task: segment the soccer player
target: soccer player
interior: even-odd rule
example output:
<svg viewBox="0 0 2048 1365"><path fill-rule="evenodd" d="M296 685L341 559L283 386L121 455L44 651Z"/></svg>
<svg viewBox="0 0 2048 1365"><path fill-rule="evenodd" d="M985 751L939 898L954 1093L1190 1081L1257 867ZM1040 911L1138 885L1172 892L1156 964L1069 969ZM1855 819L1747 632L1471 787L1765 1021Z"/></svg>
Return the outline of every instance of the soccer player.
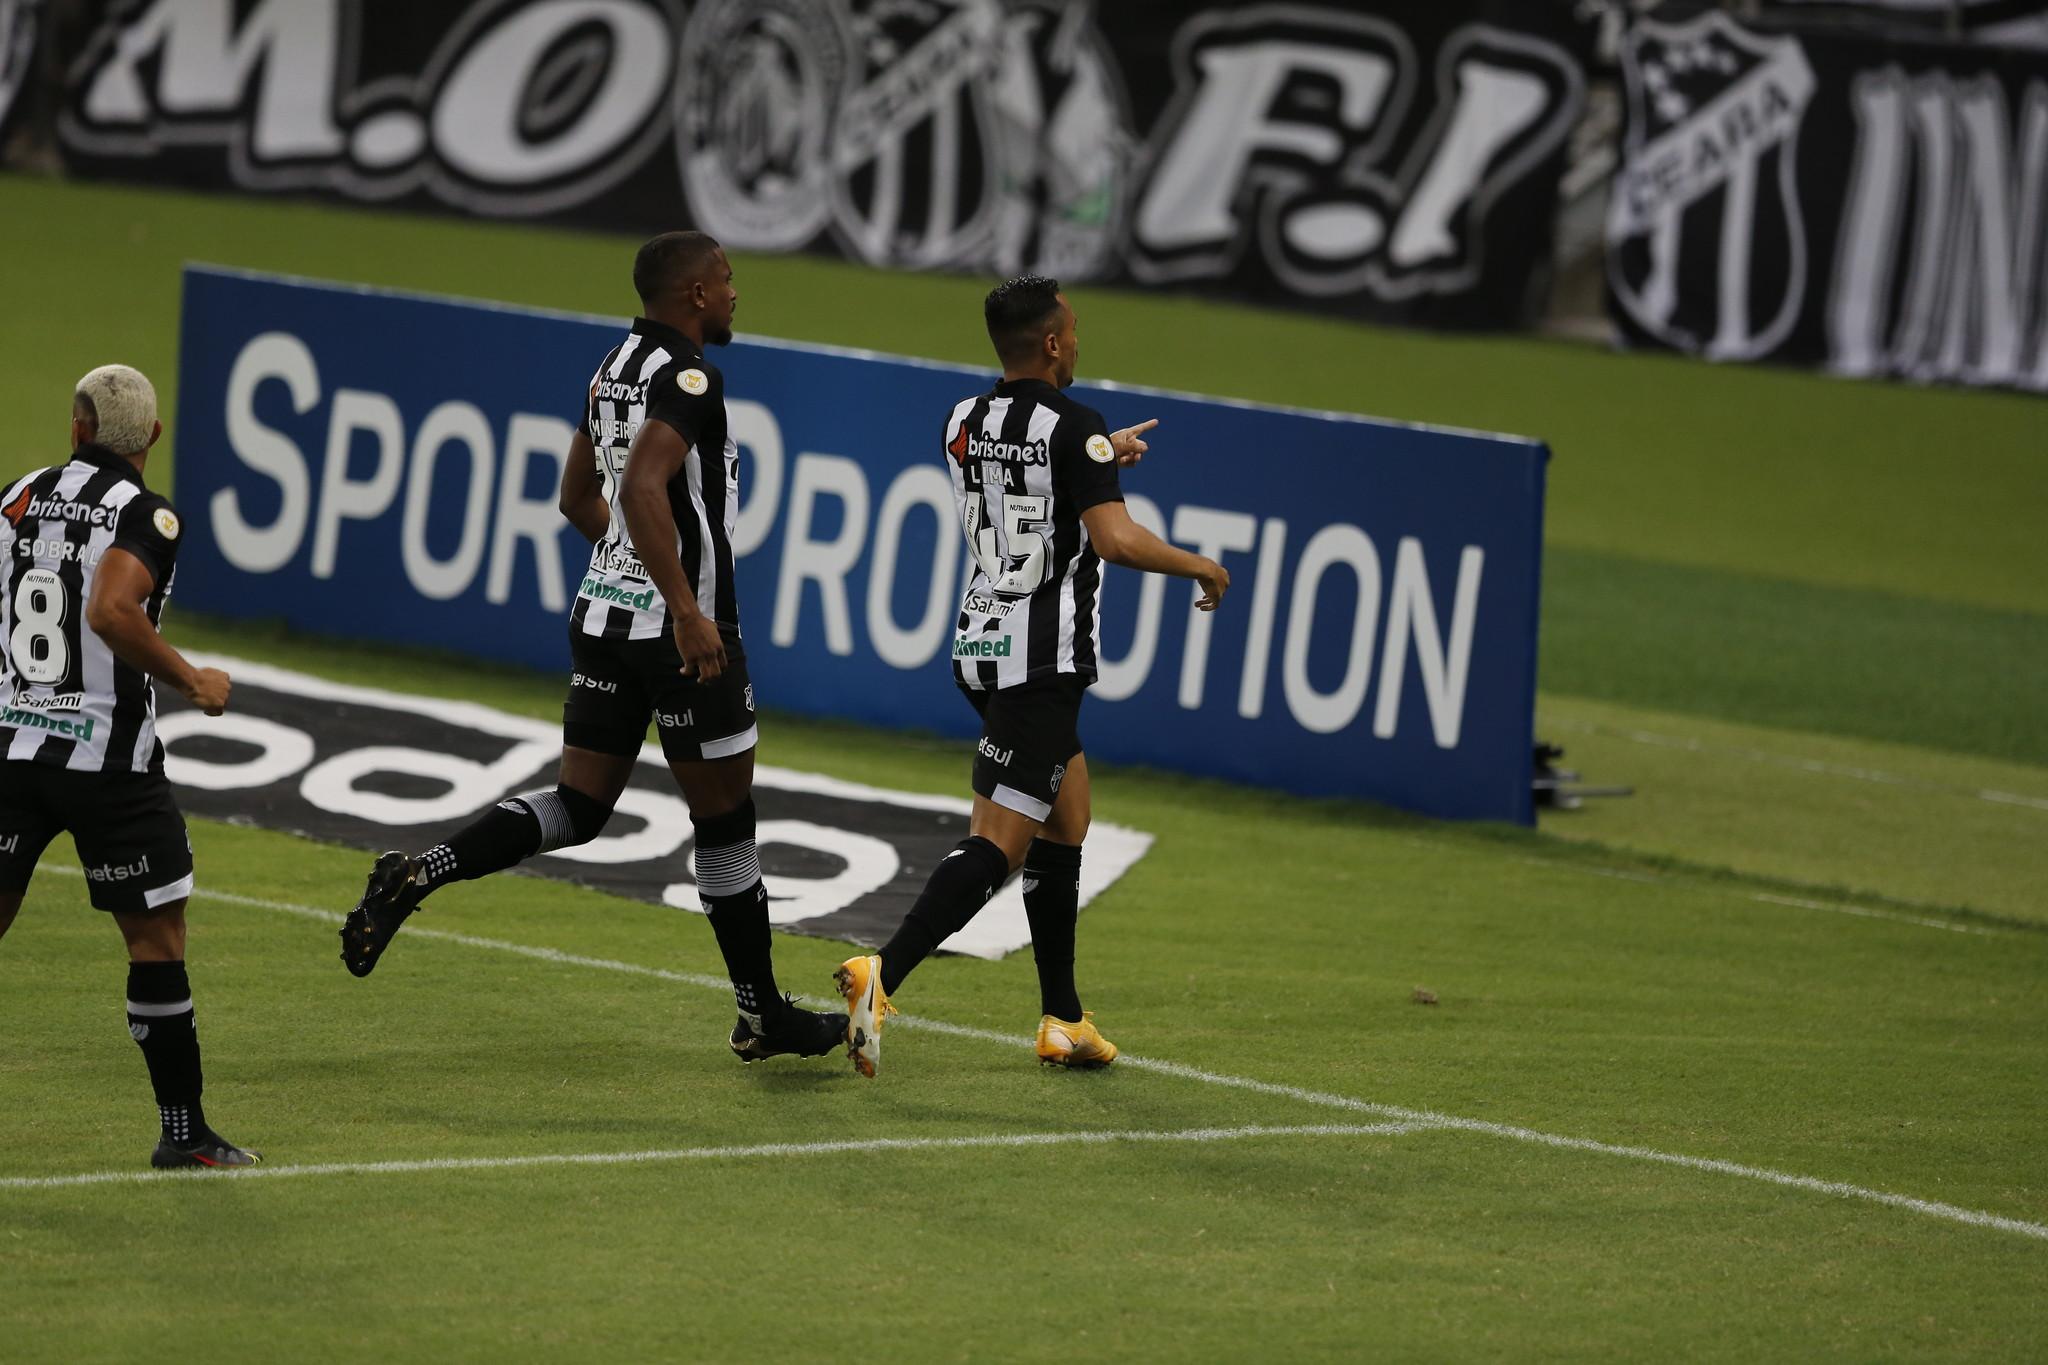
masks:
<svg viewBox="0 0 2048 1365"><path fill-rule="evenodd" d="M358 977L368 975L405 919L443 884L488 876L544 852L585 843L599 835L631 775L651 720L692 816L698 890L733 984L739 1014L728 1045L745 1062L783 1054L823 1056L843 1040L845 1016L800 1010L779 992L772 967L770 923L755 843L756 815L751 793L757 736L753 694L740 637L730 539L737 511L738 450L729 434L722 376L702 348L730 343L737 300L731 267L718 243L701 232L669 232L642 245L632 275L644 311L590 379L583 429L573 438L559 497L563 513L595 546L568 623L573 669L564 709L564 744L556 786L504 800L473 823L417 856L391 851L377 859L362 899L342 926L343 962Z"/></svg>
<svg viewBox="0 0 2048 1365"><path fill-rule="evenodd" d="M142 1050L159 1111L162 1135L150 1158L153 1167L245 1167L261 1159L216 1134L202 1112L202 1067L185 959L185 907L193 886L193 861L185 824L164 773L164 750L156 735L154 679L168 684L210 716L224 713L231 689L224 671L194 667L157 632L172 585L182 523L167 499L144 486L146 454L161 434L154 391L146 376L124 365L95 368L78 382L72 399L71 460L27 474L0 493L0 936L15 919L43 848L60 832L70 831L95 909L111 914L128 947L127 1013L130 1033Z"/></svg>
<svg viewBox="0 0 2048 1365"><path fill-rule="evenodd" d="M1215 610L1230 582L1222 565L1170 545L1135 523L1124 506L1117 470L1142 458L1156 420L1111 433L1099 413L1063 395L1075 378L1077 319L1055 280L1027 275L1004 282L986 297L984 318L1004 375L994 389L955 404L945 424L944 447L975 572L962 603L953 650L954 679L983 721L973 763L970 835L942 859L908 916L879 954L853 957L836 969L835 981L849 1008L847 1050L861 1074L874 1076L889 998L920 962L976 914L1020 866L1042 998L1036 1050L1043 1064L1106 1066L1118 1054L1078 1001L1073 965L1082 846L1090 821L1090 783L1077 725L1082 696L1097 675L1097 604L1101 561L1197 581L1200 609Z"/></svg>

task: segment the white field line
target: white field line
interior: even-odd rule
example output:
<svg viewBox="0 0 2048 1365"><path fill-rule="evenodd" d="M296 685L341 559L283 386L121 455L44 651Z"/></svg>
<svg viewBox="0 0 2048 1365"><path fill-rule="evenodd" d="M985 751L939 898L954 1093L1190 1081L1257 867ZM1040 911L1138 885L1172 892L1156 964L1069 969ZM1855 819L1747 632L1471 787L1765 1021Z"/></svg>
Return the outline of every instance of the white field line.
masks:
<svg viewBox="0 0 2048 1365"><path fill-rule="evenodd" d="M1517 860L1526 864L1649 885L1669 885L1690 891L1716 892L1760 903L1825 912L1977 936L2000 936L2011 931L1841 903L1744 890L1645 871L1583 865L1565 861L1518 855ZM1433 847L1448 847L1438 841L1423 839Z"/></svg>
<svg viewBox="0 0 2048 1365"><path fill-rule="evenodd" d="M1590 1154L1654 1163L1875 1203L1961 1224L1984 1227L2048 1242L2048 1226L1944 1203L1854 1185L1726 1161L1613 1144L1430 1111L1388 1105L1320 1091L1210 1071L1166 1060L1124 1054L1118 1058L1118 1066L1374 1117L1389 1131L1429 1129L1469 1133ZM731 983L713 976L674 971L448 931L408 927L407 937L434 939L564 965L611 971L728 992ZM896 1015L893 1026L1016 1047L1031 1046L1032 1038L911 1015ZM337 924L345 917L324 909L200 888L194 897L285 913ZM82 876L77 868L53 867L44 869ZM433 1163L390 1163L431 1169ZM548 1158L501 1159L544 1163ZM932 1139L932 1143L971 1141L966 1139ZM1002 1145L996 1138L978 1140L987 1145ZM743 1149L705 1149L737 1154ZM920 1143L926 1139L878 1140Z"/></svg>
<svg viewBox="0 0 2048 1365"><path fill-rule="evenodd" d="M1975 935L1996 936L2003 931L1990 928L1908 915L1901 913L1759 892L1743 893L1753 900L1764 903L1888 921Z"/></svg>
<svg viewBox="0 0 2048 1365"><path fill-rule="evenodd" d="M295 1165L264 1165L233 1171L225 1177L234 1180L342 1175L382 1175L426 1172L489 1171L540 1167L628 1165L690 1161L778 1158L867 1153L1128 1143L1206 1143L1261 1138L1395 1135L1416 1130L1417 1125L1398 1123L1368 1124L1254 1125L1166 1130L1073 1131L921 1138L879 1138L716 1146L622 1152L554 1154ZM61 1176L0 1178L0 1189L45 1189L114 1184L150 1184L168 1181L222 1179L222 1173L208 1170L152 1171L125 1170Z"/></svg>
<svg viewBox="0 0 2048 1365"><path fill-rule="evenodd" d="M1566 1150L1656 1163L1881 1204L1949 1221L1995 1229L2048 1242L2048 1226L1944 1203L1717 1159L1690 1156L1549 1133L1522 1127L1376 1103L1289 1086L1214 1073L1172 1062L1124 1056L1117 1062L1190 1080L1251 1091L1317 1105L1379 1116L1417 1129L1466 1132Z"/></svg>
<svg viewBox="0 0 2048 1365"><path fill-rule="evenodd" d="M1743 746L1712 744L1693 737L1668 735L1641 729L1551 717L1541 720L1541 726L1577 733L1617 738L1640 744L1696 753L1724 755L1815 774L1943 794L2048 812L2048 798L1937 782L1876 769L1807 758Z"/></svg>

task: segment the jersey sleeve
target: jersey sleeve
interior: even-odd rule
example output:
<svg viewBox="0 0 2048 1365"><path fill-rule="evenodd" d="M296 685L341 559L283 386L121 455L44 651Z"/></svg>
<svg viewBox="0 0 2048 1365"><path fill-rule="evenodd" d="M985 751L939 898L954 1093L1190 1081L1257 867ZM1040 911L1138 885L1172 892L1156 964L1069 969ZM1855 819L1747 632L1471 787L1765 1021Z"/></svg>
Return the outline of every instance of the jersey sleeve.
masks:
<svg viewBox="0 0 2048 1365"><path fill-rule="evenodd" d="M0 547L9 547L15 536L15 527L25 514L33 481L42 471L38 470L24 476L6 487L4 493L0 493Z"/></svg>
<svg viewBox="0 0 2048 1365"><path fill-rule="evenodd" d="M722 375L713 367L700 363L664 369L653 382L647 398L646 417L650 420L659 420L673 427L693 449L699 442L701 433L715 427L717 412L723 401Z"/></svg>
<svg viewBox="0 0 2048 1365"><path fill-rule="evenodd" d="M1069 501L1077 514L1104 503L1124 500L1119 479L1119 466L1103 417L1091 409L1079 408L1074 423L1062 422L1055 440L1055 479L1060 498Z"/></svg>
<svg viewBox="0 0 2048 1365"><path fill-rule="evenodd" d="M165 582L174 564L182 534L182 521L168 500L154 493L145 493L130 500L117 519L112 547L129 552L149 568L155 583L160 586Z"/></svg>

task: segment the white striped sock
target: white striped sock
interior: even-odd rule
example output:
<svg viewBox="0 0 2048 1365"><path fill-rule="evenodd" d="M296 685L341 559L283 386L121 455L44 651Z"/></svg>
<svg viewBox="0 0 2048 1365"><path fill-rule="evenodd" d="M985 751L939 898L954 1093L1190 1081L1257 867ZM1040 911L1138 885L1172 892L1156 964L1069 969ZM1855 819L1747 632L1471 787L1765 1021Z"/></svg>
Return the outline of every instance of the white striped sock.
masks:
<svg viewBox="0 0 2048 1365"><path fill-rule="evenodd" d="M707 897L724 897L737 895L752 889L761 879L757 848L754 839L750 838L740 843L717 848L698 847L695 851L695 869L700 895Z"/></svg>

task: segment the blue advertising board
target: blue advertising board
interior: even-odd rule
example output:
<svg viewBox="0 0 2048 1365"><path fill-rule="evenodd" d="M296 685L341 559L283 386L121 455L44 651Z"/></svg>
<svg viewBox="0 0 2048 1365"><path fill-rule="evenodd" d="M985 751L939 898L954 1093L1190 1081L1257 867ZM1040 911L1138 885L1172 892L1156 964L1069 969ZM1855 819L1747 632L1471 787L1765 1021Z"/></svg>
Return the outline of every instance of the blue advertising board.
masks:
<svg viewBox="0 0 2048 1365"><path fill-rule="evenodd" d="M1531 770L1545 447L1532 441L1089 383L1074 392L1119 427L1158 417L1152 456L1123 476L1133 517L1231 569L1232 591L1214 616L1194 611L1195 585L1109 568L1102 591L1103 670L1082 720L1091 756L1319 795L1362 797L1436 816L1532 823ZM346 639L428 645L545 669L567 668L566 616L589 551L554 508L560 474L596 362L620 339L624 322L189 267L184 284L175 494L192 533L179 561L178 601L220 615L272 619ZM764 707L970 736L976 719L950 683L950 646L968 566L940 436L953 403L992 384L991 372L747 337L718 353L743 466L735 556L749 669Z"/></svg>

